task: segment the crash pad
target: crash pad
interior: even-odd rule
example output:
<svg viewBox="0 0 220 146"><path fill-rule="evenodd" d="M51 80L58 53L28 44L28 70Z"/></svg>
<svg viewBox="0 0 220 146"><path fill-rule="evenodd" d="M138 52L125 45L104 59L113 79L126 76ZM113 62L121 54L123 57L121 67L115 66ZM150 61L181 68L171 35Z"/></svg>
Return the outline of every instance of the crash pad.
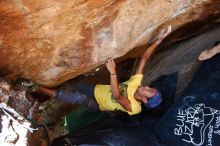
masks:
<svg viewBox="0 0 220 146"><path fill-rule="evenodd" d="M103 146L136 146L134 145L143 146L163 146L159 141L155 134L148 127L142 126L134 126L127 124L125 124L119 120L113 119L107 119L109 120L102 121L91 126L88 127L92 129L88 129L76 134L72 134L66 135L65 136L54 139L52 146L63 146L82 145Z"/></svg>
<svg viewBox="0 0 220 146"><path fill-rule="evenodd" d="M100 120L108 117L109 115L109 114L105 112L95 111L97 112L91 111L86 108L80 107L82 108L79 108L66 115L65 119L65 123L64 126L67 127L68 131L71 133L73 133L82 128L87 126Z"/></svg>
<svg viewBox="0 0 220 146"><path fill-rule="evenodd" d="M193 78L187 87L176 101L175 103L163 117L156 127L155 131L160 139L168 146L218 146L220 143L220 54L211 59L203 62L195 74Z"/></svg>

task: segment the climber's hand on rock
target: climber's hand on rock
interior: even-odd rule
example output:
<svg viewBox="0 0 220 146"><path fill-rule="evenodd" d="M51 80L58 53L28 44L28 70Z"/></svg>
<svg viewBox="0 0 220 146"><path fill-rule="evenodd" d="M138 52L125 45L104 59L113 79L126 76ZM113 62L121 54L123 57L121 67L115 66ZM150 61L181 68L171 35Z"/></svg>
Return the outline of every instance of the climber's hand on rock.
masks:
<svg viewBox="0 0 220 146"><path fill-rule="evenodd" d="M158 36L158 40L157 40L159 43L163 41L172 31L172 29L171 25L169 26L168 27L168 28L166 32L165 31L163 28L162 30Z"/></svg>
<svg viewBox="0 0 220 146"><path fill-rule="evenodd" d="M106 64L106 66L108 70L110 73L111 74L116 74L116 69L115 71L116 65L113 59L112 58L108 58L110 59L107 59Z"/></svg>

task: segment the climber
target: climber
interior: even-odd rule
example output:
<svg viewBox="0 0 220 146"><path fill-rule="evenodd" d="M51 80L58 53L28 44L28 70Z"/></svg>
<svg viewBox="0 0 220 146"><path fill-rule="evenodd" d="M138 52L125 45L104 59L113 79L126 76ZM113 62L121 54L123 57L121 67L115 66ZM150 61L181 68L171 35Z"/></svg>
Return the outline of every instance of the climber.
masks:
<svg viewBox="0 0 220 146"><path fill-rule="evenodd" d="M162 99L160 92L157 89L146 86L141 86L141 82L143 78L143 70L146 63L152 55L157 47L164 39L167 35L171 33L171 26L169 26L167 32L165 32L162 30L156 41L148 48L146 50L142 56L135 75L131 76L129 80L120 84L118 84L116 69L116 64L112 58L106 60L106 66L110 74L110 79L111 85L95 85L87 83L77 83L73 81L69 83L78 91L73 92L69 92L61 90L55 90L42 87L39 87L37 91L38 92L45 94L51 97L54 97L59 100L66 103L77 104L83 105L88 107L92 109L99 109L102 111L114 111L118 110L126 112L130 115L133 115L141 112L141 103L143 102L145 106L149 108L153 108L157 107L161 103Z"/></svg>
<svg viewBox="0 0 220 146"><path fill-rule="evenodd" d="M219 53L220 53L220 41L216 41L218 42L214 42L216 43L213 45L214 46L200 53L199 57L197 58L201 61L207 60L211 58L215 55Z"/></svg>

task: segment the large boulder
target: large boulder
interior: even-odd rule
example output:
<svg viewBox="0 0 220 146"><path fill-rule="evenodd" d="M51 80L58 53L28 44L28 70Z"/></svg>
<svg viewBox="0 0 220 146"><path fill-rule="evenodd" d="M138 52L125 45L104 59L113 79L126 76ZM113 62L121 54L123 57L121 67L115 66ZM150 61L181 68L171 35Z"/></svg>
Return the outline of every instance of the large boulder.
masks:
<svg viewBox="0 0 220 146"><path fill-rule="evenodd" d="M54 1L50 0L40 0L36 1L22 0L11 1L1 0L0 3L0 68L0 75L10 78L21 76L31 79L40 84L46 86L55 86L78 75L89 71L101 64L109 57L117 58L122 56L132 49L139 46L144 45L154 39L160 29L170 25L175 29L179 28L185 24L195 21L199 21L220 13L220 3L216 0L162 0L139 0L137 1L125 0L58 0Z"/></svg>

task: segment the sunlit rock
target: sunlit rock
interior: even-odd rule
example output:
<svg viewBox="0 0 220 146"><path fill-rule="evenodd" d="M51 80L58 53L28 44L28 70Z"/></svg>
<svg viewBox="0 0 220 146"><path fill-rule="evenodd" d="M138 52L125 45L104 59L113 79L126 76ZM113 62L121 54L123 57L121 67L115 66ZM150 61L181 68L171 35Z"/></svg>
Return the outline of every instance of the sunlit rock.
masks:
<svg viewBox="0 0 220 146"><path fill-rule="evenodd" d="M220 13L220 3L216 0L151 0L140 0L136 1L126 0L65 0L61 1L41 0L36 1L24 0L10 1L0 0L0 52L1 56L0 67L0 75L12 78L18 76L22 76L30 79L40 84L47 86L55 86L76 76L94 69L99 65L103 63L107 58L112 57L116 58L124 55L133 48L144 45L153 40L160 29L170 25L175 29L179 28L188 22L199 21Z"/></svg>
<svg viewBox="0 0 220 146"><path fill-rule="evenodd" d="M42 126L36 125L37 122L38 124L37 110L38 112L38 103L32 99L31 98L25 91L17 87L18 88L12 87L12 86L8 81L1 79L0 80L0 145L3 146L43 146L47 144L47 140Z"/></svg>

